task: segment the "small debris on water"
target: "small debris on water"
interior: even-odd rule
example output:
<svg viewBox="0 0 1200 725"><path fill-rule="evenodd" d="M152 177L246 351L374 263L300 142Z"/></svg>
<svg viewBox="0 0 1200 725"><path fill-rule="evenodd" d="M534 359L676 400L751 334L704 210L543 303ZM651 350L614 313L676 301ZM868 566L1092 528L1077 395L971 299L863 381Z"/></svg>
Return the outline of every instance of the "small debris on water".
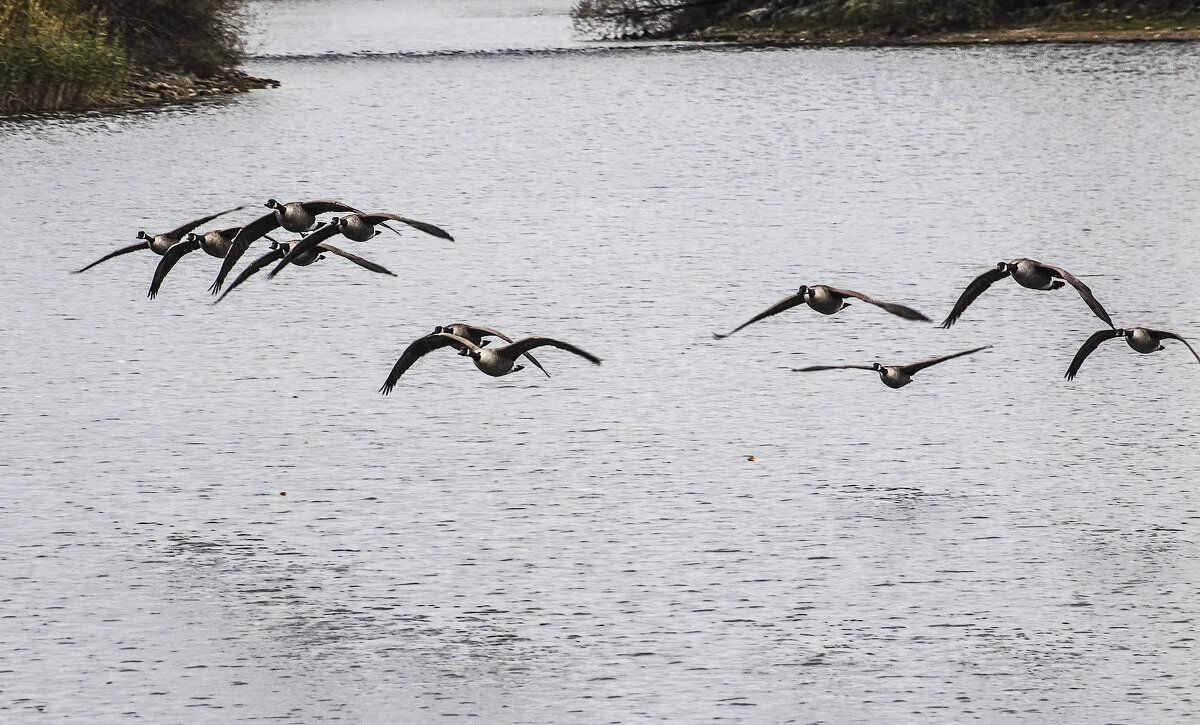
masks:
<svg viewBox="0 0 1200 725"><path fill-rule="evenodd" d="M285 496L287 495L286 491L282 491L278 494L281 496Z"/></svg>
<svg viewBox="0 0 1200 725"><path fill-rule="evenodd" d="M756 459L754 455L753 457L752 455L747 457L747 460L752 462L757 460Z"/></svg>

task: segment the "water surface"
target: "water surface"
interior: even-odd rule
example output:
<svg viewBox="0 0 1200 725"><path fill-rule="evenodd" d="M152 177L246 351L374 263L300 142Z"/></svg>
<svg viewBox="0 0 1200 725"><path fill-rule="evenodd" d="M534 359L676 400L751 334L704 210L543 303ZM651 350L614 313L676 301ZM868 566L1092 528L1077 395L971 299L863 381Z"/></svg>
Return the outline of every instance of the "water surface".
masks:
<svg viewBox="0 0 1200 725"><path fill-rule="evenodd" d="M8 259L0 268L0 431L5 595L0 707L10 721L75 718L169 722L289 721L678 722L1182 722L1197 717L1196 652L1200 367L1177 342L1148 357L1106 342L1070 384L1061 378L1079 343L1102 325L1071 290L1038 293L999 282L949 331L897 319L859 302L833 318L798 309L716 342L709 332L729 329L802 284L843 285L943 317L967 281L999 260L1027 255L1081 274L1120 325L1148 325L1200 339L1197 52L1191 45L759 50L653 47L614 52L571 38L565 3L386 4L343 2L258 4L260 47L248 70L282 80L280 89L160 109L31 117L0 121L0 187L13 205ZM413 233L342 245L398 272L381 278L334 259L248 284L215 308L206 292L217 260L193 255L179 264L154 302L144 298L157 257L140 252L70 275L107 251L211 210L267 199L335 198L440 224L455 233L453 245ZM551 372L490 379L449 353L423 359L387 398L376 392L403 346L435 325L461 320L570 340L605 358L600 368L556 350L538 356ZM982 344L993 349L927 370L898 392L865 371L794 374L800 365L914 361Z"/></svg>

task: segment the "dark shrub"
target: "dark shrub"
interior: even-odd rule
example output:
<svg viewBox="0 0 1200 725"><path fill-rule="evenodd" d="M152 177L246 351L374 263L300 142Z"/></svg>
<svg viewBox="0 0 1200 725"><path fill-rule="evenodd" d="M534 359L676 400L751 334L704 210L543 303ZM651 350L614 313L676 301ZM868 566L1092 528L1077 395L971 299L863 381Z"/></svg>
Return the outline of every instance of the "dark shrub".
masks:
<svg viewBox="0 0 1200 725"><path fill-rule="evenodd" d="M244 51L238 26L242 23L243 0L79 0L80 4L106 18L111 32L129 51L137 65L148 69L191 73L204 77L212 76L223 69L237 66L243 58Z"/></svg>

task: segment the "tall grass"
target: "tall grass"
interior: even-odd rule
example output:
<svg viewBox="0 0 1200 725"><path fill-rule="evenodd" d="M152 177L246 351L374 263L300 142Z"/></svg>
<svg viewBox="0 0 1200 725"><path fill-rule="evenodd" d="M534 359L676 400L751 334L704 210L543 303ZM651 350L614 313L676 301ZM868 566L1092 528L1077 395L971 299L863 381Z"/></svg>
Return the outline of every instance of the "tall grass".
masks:
<svg viewBox="0 0 1200 725"><path fill-rule="evenodd" d="M72 0L0 0L0 112L8 113L28 109L58 109L85 105L107 96L122 87L128 79L133 68L126 53L107 33L102 18L81 12Z"/></svg>

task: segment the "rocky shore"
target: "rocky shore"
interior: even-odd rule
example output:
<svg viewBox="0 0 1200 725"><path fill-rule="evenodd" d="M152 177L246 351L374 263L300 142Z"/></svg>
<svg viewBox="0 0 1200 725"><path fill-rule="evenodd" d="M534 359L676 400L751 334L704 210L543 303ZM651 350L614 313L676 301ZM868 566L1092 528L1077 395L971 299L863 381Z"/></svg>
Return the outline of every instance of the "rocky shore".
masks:
<svg viewBox="0 0 1200 725"><path fill-rule="evenodd" d="M161 73L145 74L133 78L127 88L111 97L105 106L135 106L184 101L206 97L245 92L255 89L279 87L280 82L274 79L258 78L236 69L230 69L204 79L193 75Z"/></svg>

